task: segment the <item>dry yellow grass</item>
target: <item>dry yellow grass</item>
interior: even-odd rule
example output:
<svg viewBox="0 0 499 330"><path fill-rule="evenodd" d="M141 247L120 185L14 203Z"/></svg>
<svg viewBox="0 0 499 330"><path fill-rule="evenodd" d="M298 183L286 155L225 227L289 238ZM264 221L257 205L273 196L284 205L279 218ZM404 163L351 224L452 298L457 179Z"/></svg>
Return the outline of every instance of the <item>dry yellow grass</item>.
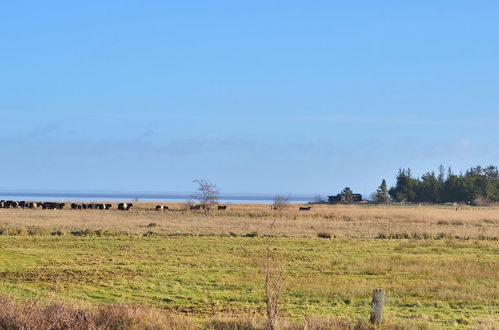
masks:
<svg viewBox="0 0 499 330"><path fill-rule="evenodd" d="M381 206L313 205L311 211L298 211L299 205L290 205L283 211L273 211L268 204L234 204L224 211L215 211L207 218L202 212L186 210L184 203L167 203L171 210L160 212L154 210L155 203L136 203L134 209L127 212L114 210L107 211L97 210L58 210L0 209L0 227L19 228L33 226L54 230L89 229L102 229L112 231L126 231L132 233L141 233L151 230L150 223L157 224L152 230L158 233L221 234L243 234L254 232L264 235L269 233L269 224L277 217L273 234L297 237L313 237L320 233L327 233L335 237L375 238L381 234L385 235L406 233L419 235L425 233L433 237L443 234L468 238L499 238L499 208L451 207L421 206Z"/></svg>

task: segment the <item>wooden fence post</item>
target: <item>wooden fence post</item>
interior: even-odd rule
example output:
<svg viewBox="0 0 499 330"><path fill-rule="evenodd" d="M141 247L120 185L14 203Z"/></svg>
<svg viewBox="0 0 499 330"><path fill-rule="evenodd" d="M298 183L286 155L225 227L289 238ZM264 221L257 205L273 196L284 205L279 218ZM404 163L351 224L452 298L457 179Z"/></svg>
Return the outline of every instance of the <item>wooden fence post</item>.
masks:
<svg viewBox="0 0 499 330"><path fill-rule="evenodd" d="M375 289L372 293L372 300L371 307L370 322L377 325L381 324L383 311L384 299L385 294L384 290L380 289Z"/></svg>

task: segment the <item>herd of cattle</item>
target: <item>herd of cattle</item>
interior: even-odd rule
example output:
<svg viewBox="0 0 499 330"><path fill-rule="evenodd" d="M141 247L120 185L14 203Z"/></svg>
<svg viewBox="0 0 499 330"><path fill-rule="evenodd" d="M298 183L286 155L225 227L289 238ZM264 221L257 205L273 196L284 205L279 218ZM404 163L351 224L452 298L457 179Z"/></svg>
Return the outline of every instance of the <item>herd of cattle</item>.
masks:
<svg viewBox="0 0 499 330"><path fill-rule="evenodd" d="M0 208L21 208L36 209L38 208L54 210L63 209L66 205L66 203L51 202L34 202L6 200L0 200ZM112 204L96 203L71 203L70 205L71 209L87 209L104 210L108 210L112 208ZM118 203L118 210L128 210L133 207L133 203Z"/></svg>
<svg viewBox="0 0 499 330"><path fill-rule="evenodd" d="M49 202L33 202L5 200L0 200L0 208L21 208L36 209L38 208L54 210L63 209L66 205L66 203ZM109 210L114 206L109 203L71 203L70 205L71 209L105 210ZM119 203L117 206L119 210L128 211L133 207L133 203ZM162 211L169 210L168 206L164 205L156 205L155 210L158 211ZM190 208L192 210L199 210L203 209L203 205L191 205ZM307 207L299 207L299 211L308 211L312 208L309 206ZM227 210L227 205L218 205L217 208L219 210Z"/></svg>
<svg viewBox="0 0 499 330"><path fill-rule="evenodd" d="M34 202L6 200L0 200L0 208L20 208L35 209L39 208L53 210L57 210L64 209L67 203L47 202ZM76 210L84 209L93 210L109 210L114 206L109 203L71 203L69 208ZM119 203L117 206L118 210L128 211L133 207L133 203ZM162 211L169 210L168 206L164 205L156 205L155 210L158 211ZM199 210L204 207L201 205L191 205L190 210ZM218 205L218 210L227 210L227 205Z"/></svg>

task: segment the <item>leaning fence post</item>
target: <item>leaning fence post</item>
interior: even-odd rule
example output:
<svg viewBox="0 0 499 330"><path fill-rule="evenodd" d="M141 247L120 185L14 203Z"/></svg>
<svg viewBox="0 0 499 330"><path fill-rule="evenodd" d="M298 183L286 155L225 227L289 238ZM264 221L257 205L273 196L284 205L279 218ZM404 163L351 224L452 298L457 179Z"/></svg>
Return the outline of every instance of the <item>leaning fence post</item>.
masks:
<svg viewBox="0 0 499 330"><path fill-rule="evenodd" d="M375 289L372 293L372 300L371 307L370 322L377 325L381 324L383 311L384 298L385 294L384 290L380 289Z"/></svg>

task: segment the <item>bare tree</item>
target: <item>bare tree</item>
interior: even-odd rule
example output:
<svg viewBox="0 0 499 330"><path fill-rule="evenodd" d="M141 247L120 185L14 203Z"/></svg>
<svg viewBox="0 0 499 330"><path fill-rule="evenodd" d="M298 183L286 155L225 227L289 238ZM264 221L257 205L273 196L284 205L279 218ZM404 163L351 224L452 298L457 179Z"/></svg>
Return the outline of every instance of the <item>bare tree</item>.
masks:
<svg viewBox="0 0 499 330"><path fill-rule="evenodd" d="M324 203L326 202L324 197L320 194L318 194L314 196L314 203Z"/></svg>
<svg viewBox="0 0 499 330"><path fill-rule="evenodd" d="M198 185L198 194L192 197L198 200L205 213L205 215L209 215L212 207L218 203L219 191L216 186L216 185L207 180L201 179L192 181Z"/></svg>
<svg viewBox="0 0 499 330"><path fill-rule="evenodd" d="M289 203L289 196L275 195L273 204L272 205L272 209L274 210L281 211L286 208Z"/></svg>

